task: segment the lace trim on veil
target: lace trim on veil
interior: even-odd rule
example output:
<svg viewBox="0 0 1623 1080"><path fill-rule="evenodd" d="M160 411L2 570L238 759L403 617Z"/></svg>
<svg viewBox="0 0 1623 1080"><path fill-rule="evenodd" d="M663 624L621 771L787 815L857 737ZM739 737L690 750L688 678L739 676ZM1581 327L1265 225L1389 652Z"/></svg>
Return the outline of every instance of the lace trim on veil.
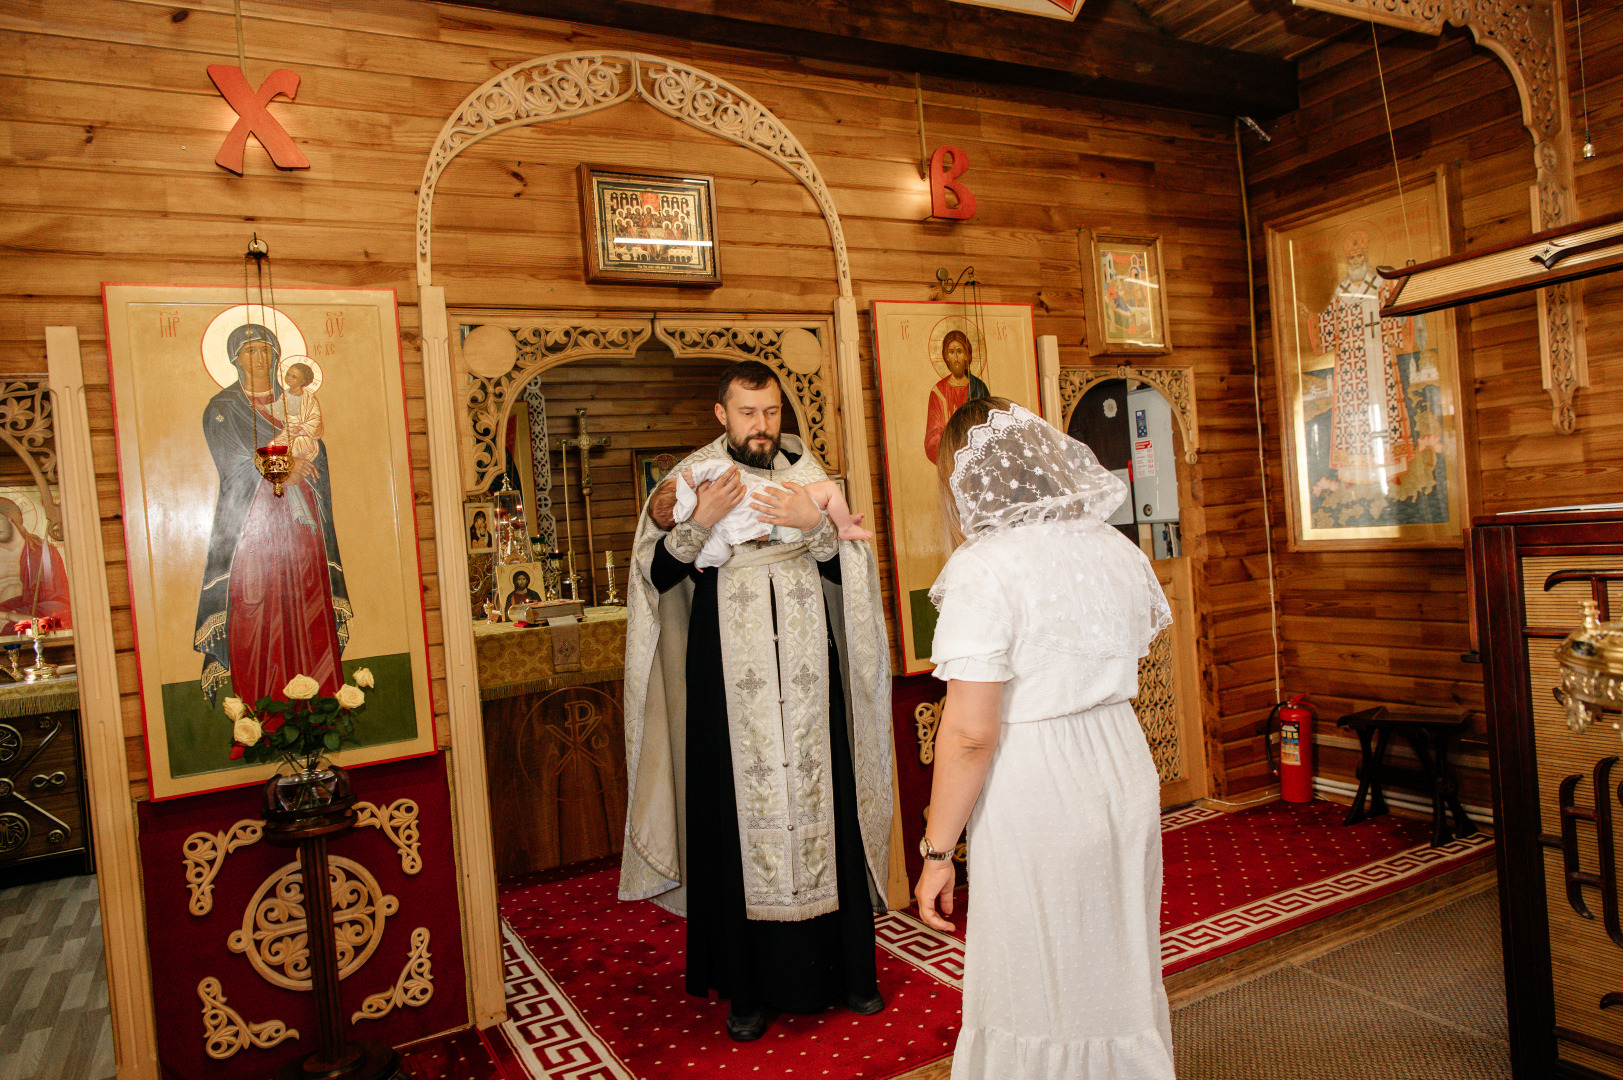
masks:
<svg viewBox="0 0 1623 1080"><path fill-rule="evenodd" d="M1083 660L1141 657L1171 620L1170 609L1145 553L1104 521L1127 496L1127 485L1102 467L1090 449L1018 405L992 413L986 422L974 428L956 456L949 484L966 541L951 557L929 593L943 619L988 619L1023 639Z"/></svg>

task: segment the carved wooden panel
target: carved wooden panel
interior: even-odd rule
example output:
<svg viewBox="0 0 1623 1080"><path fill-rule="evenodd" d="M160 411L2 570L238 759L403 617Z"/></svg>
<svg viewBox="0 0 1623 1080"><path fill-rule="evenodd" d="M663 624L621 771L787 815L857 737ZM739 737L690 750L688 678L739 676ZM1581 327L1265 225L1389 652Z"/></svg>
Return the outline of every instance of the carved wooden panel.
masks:
<svg viewBox="0 0 1623 1080"><path fill-rule="evenodd" d="M570 360L592 357L632 358L653 331L649 318L597 318L586 316L507 315L486 317L473 312L453 316L465 330L451 335L454 370L467 376L462 389L462 459L465 491L470 494L486 491L505 466L501 448L507 419L516 402L524 401L524 389L534 375Z"/></svg>
<svg viewBox="0 0 1623 1080"><path fill-rule="evenodd" d="M1196 661L1196 628L1190 558L1156 560L1153 566L1172 610L1173 622L1153 641L1149 653L1139 661L1139 692L1133 706L1149 745L1161 782L1161 804L1165 807L1193 801L1208 794L1200 670Z"/></svg>
<svg viewBox="0 0 1623 1080"><path fill-rule="evenodd" d="M1196 462L1199 445L1199 432L1193 367L1147 367L1132 365L1122 365L1115 367L1060 368L1059 372L1060 414L1063 422L1067 422L1071 411L1091 387L1101 382L1118 378L1155 388L1170 404L1184 443L1186 461L1192 464Z"/></svg>
<svg viewBox="0 0 1623 1080"><path fill-rule="evenodd" d="M11 449L24 462L40 493L40 503L48 520L51 539L63 540L60 507L50 488L57 483L57 459L51 398L45 376L24 376L0 379L0 443Z"/></svg>
<svg viewBox="0 0 1623 1080"><path fill-rule="evenodd" d="M661 316L655 320L655 333L678 357L713 356L735 362L750 359L761 361L775 371L799 419L802 437L830 475L843 474L832 319L816 317L800 318L745 316L687 318Z"/></svg>
<svg viewBox="0 0 1623 1080"><path fill-rule="evenodd" d="M452 335L455 368L464 375L462 440L464 483L467 494L485 492L504 469L503 434L512 410L525 404L525 387L535 375L566 362L591 358L631 359L654 334L680 358L713 357L731 362L754 359L774 368L798 417L803 438L831 475L842 475L844 462L840 423L832 319L819 316L593 317L587 316L465 312L452 315L463 331Z"/></svg>

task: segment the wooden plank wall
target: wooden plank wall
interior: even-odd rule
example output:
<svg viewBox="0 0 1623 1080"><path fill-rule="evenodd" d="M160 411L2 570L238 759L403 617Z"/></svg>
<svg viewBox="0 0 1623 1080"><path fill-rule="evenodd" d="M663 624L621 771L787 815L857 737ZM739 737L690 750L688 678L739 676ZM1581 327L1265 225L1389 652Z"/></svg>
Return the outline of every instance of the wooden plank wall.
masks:
<svg viewBox="0 0 1623 1080"><path fill-rule="evenodd" d="M1280 427L1267 282L1258 280L1259 330L1264 358L1264 416L1287 690L1312 692L1324 718L1378 703L1482 707L1481 667L1460 660L1469 647L1465 555L1458 549L1356 553L1288 553ZM1590 388L1578 394L1579 433L1563 437L1552 428L1550 400L1542 388L1534 300L1529 293L1463 308L1471 351L1461 359L1464 400L1475 410L1476 440L1468 449L1481 474L1473 498L1476 513L1618 499L1623 449L1623 341L1618 330L1623 281L1613 275L1588 285ZM1505 65L1457 31L1436 38L1382 31L1380 48L1400 166L1406 183L1420 182L1441 166L1456 166L1466 249L1513 239L1530 231L1531 137L1522 126L1518 96ZM1301 109L1270 125L1272 144L1245 143L1257 266L1265 268L1264 225L1350 192L1386 198L1396 187L1372 39L1363 32L1321 49L1302 61ZM1623 11L1589 12L1584 25L1590 106L1596 143L1611 149L1577 169L1581 217L1622 210ZM1234 789L1267 784L1260 739L1244 724L1228 732L1223 757ZM1466 802L1489 805L1483 732L1480 720L1460 759ZM1320 774L1351 782L1357 757L1355 741L1331 730L1332 745L1320 749ZM1575 117L1579 91L1575 35L1569 44Z"/></svg>
<svg viewBox="0 0 1623 1080"><path fill-rule="evenodd" d="M1058 335L1064 364L1086 363L1076 232L1082 225L1163 236L1176 362L1195 365L1204 453L1191 474L1187 518L1209 687L1224 714L1249 718L1273 699L1273 675L1237 166L1229 121L927 78L923 90L928 142L965 148L980 209L971 223L926 223L928 193L919 175L913 75L836 66L420 2L360 5L314 0L244 0L249 82L287 66L303 76L296 102L271 106L313 162L308 172L279 173L251 140L244 177L227 176L211 160L234 116L203 73L207 63L237 63L231 0L24 0L0 10L0 363L41 370L44 325L80 327L91 397L135 793L143 793L140 725L98 293L99 281L234 282L249 232L269 239L278 284L391 286L400 293L424 567L433 568L412 234L420 172L442 123L472 88L513 63L552 52L615 48L669 55L698 65L752 93L783 117L820 166L844 220L858 302L933 299L936 267L975 266L985 300L1036 303L1036 332ZM444 173L436 203L435 274L453 308L829 312L836 291L827 230L804 188L764 158L676 123L640 104L496 136L467 151ZM585 286L581 280L574 169L581 160L702 170L716 175L725 287L707 292ZM863 353L869 446L882 461L865 313ZM429 619L435 679L442 677L438 612ZM433 574L424 585L437 610ZM1220 767L1214 792L1228 790Z"/></svg>

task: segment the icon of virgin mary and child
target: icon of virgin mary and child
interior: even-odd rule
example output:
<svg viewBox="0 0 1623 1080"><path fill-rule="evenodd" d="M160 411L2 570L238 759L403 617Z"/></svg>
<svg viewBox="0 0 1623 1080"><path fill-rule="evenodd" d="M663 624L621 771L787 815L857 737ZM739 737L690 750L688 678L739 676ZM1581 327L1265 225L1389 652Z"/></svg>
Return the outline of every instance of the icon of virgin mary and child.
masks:
<svg viewBox="0 0 1623 1080"><path fill-rule="evenodd" d="M313 392L322 380L313 359L284 357L277 335L267 326L249 321L230 332L225 348L235 379L220 365L222 388L207 404L202 418L203 432L218 475L219 486L196 620L194 649L203 654L201 689L212 701L229 677L233 695L251 703L266 695L277 695L297 673L312 677L325 695L335 694L343 680L341 661L353 615L333 523L329 467L319 405ZM279 498L255 466L255 450L266 445L286 446L295 463Z"/></svg>

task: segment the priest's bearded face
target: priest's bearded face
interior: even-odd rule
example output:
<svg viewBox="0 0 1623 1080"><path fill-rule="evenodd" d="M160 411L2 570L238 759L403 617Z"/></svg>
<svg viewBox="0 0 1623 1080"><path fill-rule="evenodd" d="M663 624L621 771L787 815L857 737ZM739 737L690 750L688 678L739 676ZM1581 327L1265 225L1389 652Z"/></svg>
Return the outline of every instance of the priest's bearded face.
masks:
<svg viewBox="0 0 1623 1080"><path fill-rule="evenodd" d="M780 446L782 405L781 392L775 381L757 389L750 389L735 381L728 389L725 402L716 405L716 415L725 428L729 445L735 460L755 468L770 469Z"/></svg>

